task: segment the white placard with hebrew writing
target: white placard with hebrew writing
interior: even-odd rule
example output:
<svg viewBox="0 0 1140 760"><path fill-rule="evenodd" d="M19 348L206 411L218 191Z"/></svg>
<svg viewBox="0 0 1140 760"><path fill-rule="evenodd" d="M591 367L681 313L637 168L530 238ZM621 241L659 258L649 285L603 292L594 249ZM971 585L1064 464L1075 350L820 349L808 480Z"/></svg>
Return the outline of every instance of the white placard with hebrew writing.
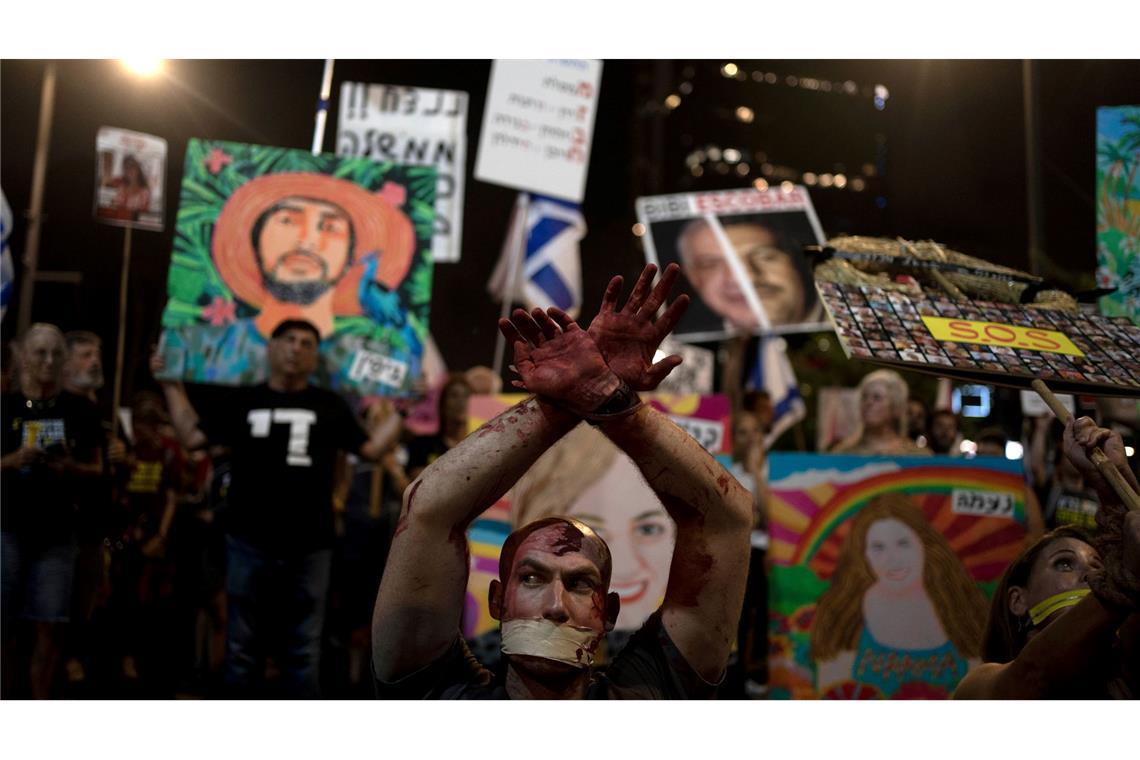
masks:
<svg viewBox="0 0 1140 760"><path fill-rule="evenodd" d="M580 203L584 196L588 163L601 76L602 64L596 60L495 60L492 66L474 176L487 182Z"/></svg>
<svg viewBox="0 0 1140 760"><path fill-rule="evenodd" d="M434 165L438 172L432 254L433 262L455 263L460 260L461 253L466 162L466 125L468 96L466 92L394 85L345 82L341 88L336 149L339 156L361 156L408 165Z"/></svg>

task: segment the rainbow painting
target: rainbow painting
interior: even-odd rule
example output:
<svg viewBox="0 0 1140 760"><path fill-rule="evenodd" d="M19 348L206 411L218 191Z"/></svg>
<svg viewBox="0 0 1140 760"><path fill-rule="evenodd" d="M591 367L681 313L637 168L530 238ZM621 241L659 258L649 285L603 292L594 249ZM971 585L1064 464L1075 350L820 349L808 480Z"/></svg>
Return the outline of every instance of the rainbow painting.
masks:
<svg viewBox="0 0 1140 760"><path fill-rule="evenodd" d="M888 457L773 453L770 458L769 546L768 550L770 695L775 698L935 698L948 696L962 673L976 663L977 629L958 631L960 616L978 614L1004 569L1026 544L1025 485L1021 462L998 458ZM845 604L849 614L834 616L835 598L849 588L867 596L862 609L886 609L886 623L860 619L860 599ZM818 621L851 620L851 608L861 627L853 628L858 640L836 645L837 635L812 628ZM959 590L955 608L931 588L956 583ZM821 605L821 599L834 583L838 591ZM902 647L907 636L915 636L923 643ZM908 621L908 616L922 618L914 609L928 610L925 620ZM869 507L878 510L857 521L856 516ZM843 580L835 576L842 567L852 576ZM910 587L898 580L910 574ZM851 537L853 523L863 527ZM899 605L892 621L891 604ZM865 578L861 587L852 577Z"/></svg>

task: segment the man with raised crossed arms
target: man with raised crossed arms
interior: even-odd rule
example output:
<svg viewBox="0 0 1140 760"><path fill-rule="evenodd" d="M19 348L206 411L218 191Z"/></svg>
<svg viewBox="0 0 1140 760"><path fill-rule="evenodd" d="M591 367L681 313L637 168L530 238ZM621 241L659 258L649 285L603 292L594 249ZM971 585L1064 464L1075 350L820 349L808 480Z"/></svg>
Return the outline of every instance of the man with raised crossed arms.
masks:
<svg viewBox="0 0 1140 760"><path fill-rule="evenodd" d="M654 319L679 273L674 263L651 290L655 266L647 265L623 309L616 308L622 280L616 276L608 285L599 314L585 332L561 309L517 311L499 327L514 347L515 385L536 394L493 419L433 463L409 487L378 595L373 620L373 665L378 695L392 698L711 698L724 673L742 603L748 566L752 498L693 438L638 398L636 391L652 390L682 360L673 355L653 365L654 352L687 307L687 296L678 297L659 319ZM583 420L596 425L632 458L677 525L677 537L665 600L603 674L592 672L593 652L617 619L619 599L609 588L611 562L608 546L588 526L569 518L552 517L523 526L506 539L500 558L500 579L490 583L490 613L502 623L505 671L494 675L475 661L459 633L469 566L466 530L469 524L508 490L551 445Z"/></svg>

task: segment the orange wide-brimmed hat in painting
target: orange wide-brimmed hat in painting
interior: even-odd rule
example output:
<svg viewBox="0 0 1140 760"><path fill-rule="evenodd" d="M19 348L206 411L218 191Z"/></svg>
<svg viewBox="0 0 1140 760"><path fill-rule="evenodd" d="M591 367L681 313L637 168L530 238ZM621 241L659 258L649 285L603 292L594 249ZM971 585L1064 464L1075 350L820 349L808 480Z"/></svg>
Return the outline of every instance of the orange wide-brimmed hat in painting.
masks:
<svg viewBox="0 0 1140 760"><path fill-rule="evenodd" d="M262 214L284 198L297 197L329 202L341 207L348 215L353 226L354 246L348 270L334 288L333 313L344 316L362 314L357 291L366 266L365 257L374 253L379 257L374 280L388 289L395 289L408 274L415 250L415 234L411 221L399 208L405 197L405 187L387 182L379 192L371 192L349 181L316 173L279 173L254 178L238 188L224 205L215 224L212 241L212 255L219 274L238 298L259 309L273 299L264 286L252 239L252 230Z"/></svg>

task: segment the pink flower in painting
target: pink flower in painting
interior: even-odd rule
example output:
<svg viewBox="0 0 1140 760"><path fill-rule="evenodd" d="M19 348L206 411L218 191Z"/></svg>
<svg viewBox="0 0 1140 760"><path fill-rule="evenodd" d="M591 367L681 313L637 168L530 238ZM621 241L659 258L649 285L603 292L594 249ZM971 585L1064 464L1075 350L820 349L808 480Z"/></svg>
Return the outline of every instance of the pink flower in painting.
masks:
<svg viewBox="0 0 1140 760"><path fill-rule="evenodd" d="M377 194L393 206L398 208L404 204L406 200L406 187L392 182L385 182Z"/></svg>
<svg viewBox="0 0 1140 760"><path fill-rule="evenodd" d="M212 303L202 309L202 317L207 320L214 326L221 326L236 321L236 302L218 296L213 299Z"/></svg>
<svg viewBox="0 0 1140 760"><path fill-rule="evenodd" d="M224 166L232 162L233 158L219 148L215 147L210 154L202 161L211 174L218 174Z"/></svg>

